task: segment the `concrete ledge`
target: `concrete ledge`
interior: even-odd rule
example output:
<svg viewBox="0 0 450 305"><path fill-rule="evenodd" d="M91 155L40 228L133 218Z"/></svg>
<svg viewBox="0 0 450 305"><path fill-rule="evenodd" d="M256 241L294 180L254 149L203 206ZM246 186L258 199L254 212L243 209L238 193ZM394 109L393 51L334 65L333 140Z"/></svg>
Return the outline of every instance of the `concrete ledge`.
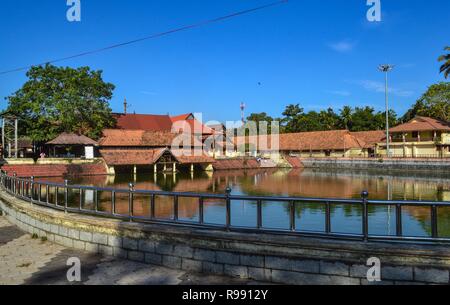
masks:
<svg viewBox="0 0 450 305"><path fill-rule="evenodd" d="M382 263L382 284L399 284L418 283L449 284L450 256L450 247L445 245L421 245L351 242L265 234L245 234L166 225L123 222L115 220L66 213L32 205L0 191L0 208L9 220L24 231L46 238L50 241L68 247L178 269L215 274L223 274L238 277L284 284L328 284L361 285L372 284L367 282L366 275L369 268L365 265L369 257L378 257Z"/></svg>
<svg viewBox="0 0 450 305"><path fill-rule="evenodd" d="M304 168L310 168L342 169L374 169L378 170L382 169L387 170L400 170L423 171L430 171L447 172L450 168L450 158L444 159L380 159L342 158L303 158L299 157Z"/></svg>

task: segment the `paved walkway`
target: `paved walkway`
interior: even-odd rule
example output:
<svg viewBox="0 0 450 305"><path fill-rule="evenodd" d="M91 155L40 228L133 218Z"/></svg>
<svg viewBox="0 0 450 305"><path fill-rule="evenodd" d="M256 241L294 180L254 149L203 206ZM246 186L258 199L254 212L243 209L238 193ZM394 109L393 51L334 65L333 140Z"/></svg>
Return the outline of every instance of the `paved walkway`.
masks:
<svg viewBox="0 0 450 305"><path fill-rule="evenodd" d="M234 284L238 285L257 284L256 282L220 276L209 276L181 271L108 257L90 254L85 252L66 248L38 239L33 239L31 235L25 233L10 224L4 217L0 217L0 285L136 285L221 285ZM70 267L65 264L70 257L76 257L80 259L82 267L82 281L78 283L69 283L65 275Z"/></svg>

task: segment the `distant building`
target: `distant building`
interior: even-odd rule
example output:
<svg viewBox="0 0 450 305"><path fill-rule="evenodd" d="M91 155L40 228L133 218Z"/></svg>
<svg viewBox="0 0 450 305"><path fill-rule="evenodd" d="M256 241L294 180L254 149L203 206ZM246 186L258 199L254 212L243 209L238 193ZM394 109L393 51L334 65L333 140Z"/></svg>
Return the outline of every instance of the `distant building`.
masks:
<svg viewBox="0 0 450 305"><path fill-rule="evenodd" d="M354 133L346 130L336 130L332 131L327 131L307 132L282 134L278 135L279 141L271 136L245 137L236 138L235 143L235 152L238 157L243 150L242 145L246 145L246 155L260 156L276 160L283 156L295 156L307 158L317 158L330 157L334 158L351 157L372 157L376 152L376 145L383 137L383 131L374 131ZM273 146L278 144L278 147Z"/></svg>
<svg viewBox="0 0 450 305"><path fill-rule="evenodd" d="M212 135L214 131L195 118L194 114L190 113L176 116L145 114L113 114L117 121L116 128L124 130L140 130L156 132L186 132L188 131L193 134L200 134L206 137Z"/></svg>
<svg viewBox="0 0 450 305"><path fill-rule="evenodd" d="M156 172L161 171L174 171L184 168L194 171L194 167L200 167L205 170L210 170L214 159L206 155L201 151L202 145L201 136L189 135L184 135L184 139L188 144L187 150L182 153L184 147L172 147L175 139L181 135L167 131L126 130L110 129L103 132L103 136L99 142L100 149L100 153L108 166L111 174L119 170L127 170L132 166L136 171L137 167L150 169ZM197 148L200 153L196 155L193 150Z"/></svg>
<svg viewBox="0 0 450 305"><path fill-rule="evenodd" d="M95 150L98 145L97 142L85 136L72 133L63 133L53 140L46 143L49 153L49 157L60 158L80 158L93 159L96 154Z"/></svg>
<svg viewBox="0 0 450 305"><path fill-rule="evenodd" d="M450 157L450 123L427 117L418 116L407 123L395 127L390 130L391 142L390 148L392 157L411 158L439 158ZM386 143L381 141L378 145L378 153L381 155L387 155Z"/></svg>

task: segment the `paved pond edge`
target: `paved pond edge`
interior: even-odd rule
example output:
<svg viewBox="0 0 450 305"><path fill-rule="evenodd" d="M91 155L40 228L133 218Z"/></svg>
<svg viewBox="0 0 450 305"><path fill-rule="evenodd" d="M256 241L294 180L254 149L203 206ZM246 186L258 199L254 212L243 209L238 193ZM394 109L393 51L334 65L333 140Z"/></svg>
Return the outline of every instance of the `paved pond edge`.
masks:
<svg viewBox="0 0 450 305"><path fill-rule="evenodd" d="M148 224L125 222L117 220L66 213L30 204L0 191L0 209L9 221L24 231L57 244L76 249L182 270L237 277L281 284L307 285L316 284L362 285L371 284L450 284L450 245L426 245L395 243L345 241L264 234L248 234L156 224ZM367 260L372 257L378 257L382 264L381 273L382 281L377 283L368 283L367 278Z"/></svg>

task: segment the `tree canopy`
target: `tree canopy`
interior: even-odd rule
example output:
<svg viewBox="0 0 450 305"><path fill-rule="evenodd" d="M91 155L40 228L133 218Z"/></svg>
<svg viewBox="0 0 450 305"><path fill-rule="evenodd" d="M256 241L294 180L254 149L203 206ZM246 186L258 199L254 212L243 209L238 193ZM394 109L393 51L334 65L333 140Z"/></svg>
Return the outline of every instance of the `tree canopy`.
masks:
<svg viewBox="0 0 450 305"><path fill-rule="evenodd" d="M448 53L446 54L441 56L437 59L441 62L443 62L443 64L440 68L440 72L443 73L444 73L444 77L447 79L449 77L450 73L450 53ZM449 52L450 52L450 47L448 46L443 50Z"/></svg>
<svg viewBox="0 0 450 305"><path fill-rule="evenodd" d="M428 89L415 104L405 115L402 120L407 121L413 118L418 115L431 117L442 120L446 121L450 121L450 82L440 82L442 83L435 84L429 87Z"/></svg>
<svg viewBox="0 0 450 305"><path fill-rule="evenodd" d="M67 67L58 67L48 64L44 66L33 66L27 73L28 80L23 87L7 98L8 106L4 114L17 116L20 120L20 134L25 135L37 142L44 142L52 139L62 132L71 132L85 135L94 139L99 138L103 129L113 127L115 123L109 103L113 95L114 85L103 81L102 76L102 71L94 71L87 67L82 67L75 69Z"/></svg>
<svg viewBox="0 0 450 305"><path fill-rule="evenodd" d="M359 107L353 108L349 106L343 107L338 113L331 108L319 112L315 111L306 112L297 104L295 105L288 105L282 114L283 118L279 119L282 125L280 130L285 133L320 131L335 130L366 131L375 130L383 130L386 126L385 112L375 112L375 109L371 107ZM265 121L269 123L274 120L264 112L259 114L251 114L246 120L258 122ZM397 124L397 115L392 109L389 113L389 120L390 126Z"/></svg>

